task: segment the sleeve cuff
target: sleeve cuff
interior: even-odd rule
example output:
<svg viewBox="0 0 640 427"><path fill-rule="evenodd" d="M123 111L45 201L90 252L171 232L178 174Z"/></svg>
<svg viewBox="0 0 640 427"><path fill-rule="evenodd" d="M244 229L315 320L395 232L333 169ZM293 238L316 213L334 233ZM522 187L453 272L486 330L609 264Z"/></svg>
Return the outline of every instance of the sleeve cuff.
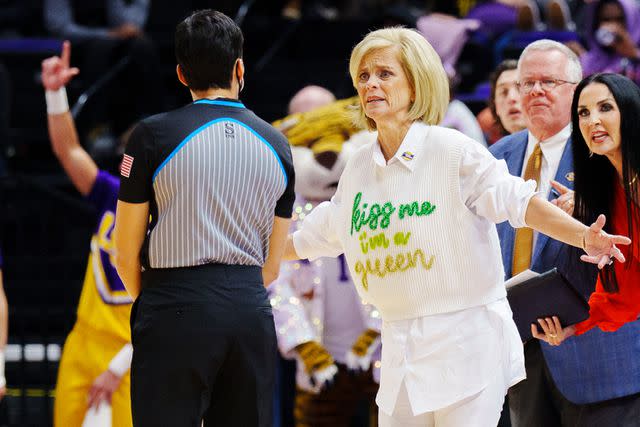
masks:
<svg viewBox="0 0 640 427"><path fill-rule="evenodd" d="M306 248L306 243L300 231L295 231L292 236L292 240L295 251L298 256L302 259L310 259L305 250Z"/></svg>
<svg viewBox="0 0 640 427"><path fill-rule="evenodd" d="M516 228L529 227L525 220L528 207L530 202L533 197L544 197L541 191L535 191L536 186L536 182L532 180L528 180L522 186L519 190L521 201L518 214L517 214L515 223L511 220L509 221L512 227Z"/></svg>
<svg viewBox="0 0 640 427"><path fill-rule="evenodd" d="M130 368L133 352L132 343L127 343L114 357L109 364L108 369L112 372L119 377L122 377Z"/></svg>

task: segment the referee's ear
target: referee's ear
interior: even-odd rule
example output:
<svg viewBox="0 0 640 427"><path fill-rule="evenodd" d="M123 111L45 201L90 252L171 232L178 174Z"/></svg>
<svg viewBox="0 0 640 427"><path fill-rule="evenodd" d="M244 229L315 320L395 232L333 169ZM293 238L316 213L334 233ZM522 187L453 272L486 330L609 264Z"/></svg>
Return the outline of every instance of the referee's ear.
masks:
<svg viewBox="0 0 640 427"><path fill-rule="evenodd" d="M180 65L178 63L176 66L176 72L178 79L180 82L182 84L187 87L188 87L188 84Z"/></svg>

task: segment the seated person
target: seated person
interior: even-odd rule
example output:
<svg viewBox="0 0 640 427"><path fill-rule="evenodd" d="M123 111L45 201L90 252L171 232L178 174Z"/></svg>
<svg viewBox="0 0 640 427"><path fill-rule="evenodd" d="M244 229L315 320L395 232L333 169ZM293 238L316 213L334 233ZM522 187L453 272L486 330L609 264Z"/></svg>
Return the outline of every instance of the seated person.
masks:
<svg viewBox="0 0 640 427"><path fill-rule="evenodd" d="M640 6L636 0L601 0L588 4L586 26L587 50L575 45L571 46L580 56L581 63L584 71L584 76L600 72L611 72L625 75L636 83L640 83L640 50L637 46L640 42Z"/></svg>

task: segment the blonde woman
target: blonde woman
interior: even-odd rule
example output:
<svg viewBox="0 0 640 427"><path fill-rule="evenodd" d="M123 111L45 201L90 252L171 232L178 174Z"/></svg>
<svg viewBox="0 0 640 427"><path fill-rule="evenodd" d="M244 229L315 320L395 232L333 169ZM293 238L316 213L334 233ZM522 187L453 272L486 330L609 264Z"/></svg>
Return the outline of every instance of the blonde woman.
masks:
<svg viewBox="0 0 640 427"><path fill-rule="evenodd" d="M448 103L448 82L439 57L422 36L410 29L392 28L371 32L353 49L349 71L360 100L358 119L369 129L378 131L378 140L361 148L348 162L333 200L321 204L306 218L301 229L289 237L286 255L289 259L345 255L360 296L377 307L383 319L382 334L383 347L381 381L377 401L381 426L488 426L497 424L507 388L525 378L522 345L506 299L499 243L494 223L508 220L517 228L527 225L582 249L602 263L611 256L624 260L616 244L629 244L629 239L602 232L603 218L588 228L535 194L535 184L510 175L504 163L498 161L484 148L459 132L438 126Z"/></svg>

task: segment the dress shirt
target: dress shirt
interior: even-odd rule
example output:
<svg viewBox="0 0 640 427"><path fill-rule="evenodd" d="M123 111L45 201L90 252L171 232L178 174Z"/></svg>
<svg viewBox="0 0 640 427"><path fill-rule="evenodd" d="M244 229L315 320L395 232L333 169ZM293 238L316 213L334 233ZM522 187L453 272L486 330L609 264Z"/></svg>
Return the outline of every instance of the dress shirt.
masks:
<svg viewBox="0 0 640 427"><path fill-rule="evenodd" d="M538 188L538 192L546 198L548 198L551 187L550 181L554 179L556 175L567 141L571 134L571 125L569 124L560 131L546 140L540 141L529 131L528 134L528 142L523 164L526 165L538 141L542 152L542 163L540 173L540 180ZM538 238L538 232L534 230L534 235L533 248ZM521 176L524 177L525 168L523 165Z"/></svg>

